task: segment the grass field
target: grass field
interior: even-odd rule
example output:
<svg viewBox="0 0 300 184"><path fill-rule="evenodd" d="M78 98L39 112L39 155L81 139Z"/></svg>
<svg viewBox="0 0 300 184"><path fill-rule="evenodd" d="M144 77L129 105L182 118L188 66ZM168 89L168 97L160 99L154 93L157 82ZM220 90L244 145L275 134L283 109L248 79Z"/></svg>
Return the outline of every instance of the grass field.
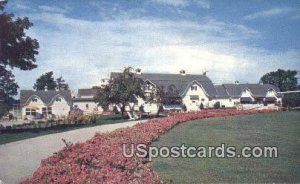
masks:
<svg viewBox="0 0 300 184"><path fill-rule="evenodd" d="M70 126L60 127L54 127L30 131L32 130L27 130L23 132L11 133L0 133L0 145L3 144L7 143L21 140L40 136L54 133L58 133L77 129L91 127L100 125L118 123L126 121L119 115L109 115L105 116L102 116L97 119L96 123L90 124L86 124Z"/></svg>
<svg viewBox="0 0 300 184"><path fill-rule="evenodd" d="M183 143L190 146L220 146L222 142L229 146L236 146L237 150L245 146L278 146L278 158L157 158L153 160L153 168L165 182L184 183L204 183L223 182L237 183L244 182L250 183L257 182L300 182L300 112L277 112L274 113L247 115L219 118L203 119L181 124L175 127L152 144L152 146L179 146Z"/></svg>

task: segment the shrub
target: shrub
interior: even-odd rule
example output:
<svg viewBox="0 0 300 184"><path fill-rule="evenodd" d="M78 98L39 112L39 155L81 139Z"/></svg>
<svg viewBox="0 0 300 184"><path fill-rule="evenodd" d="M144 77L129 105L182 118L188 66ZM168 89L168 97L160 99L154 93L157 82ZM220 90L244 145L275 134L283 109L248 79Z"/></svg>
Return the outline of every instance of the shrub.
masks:
<svg viewBox="0 0 300 184"><path fill-rule="evenodd" d="M202 102L199 107L201 110L204 109L204 106Z"/></svg>
<svg viewBox="0 0 300 184"><path fill-rule="evenodd" d="M183 112L186 112L187 110L187 108L185 104L183 104L182 107Z"/></svg>
<svg viewBox="0 0 300 184"><path fill-rule="evenodd" d="M285 94L282 99L283 106L286 107L299 107L300 105L300 94L298 93L292 93L290 94Z"/></svg>
<svg viewBox="0 0 300 184"><path fill-rule="evenodd" d="M215 110L216 109L219 109L220 107L220 102L218 100L214 105Z"/></svg>
<svg viewBox="0 0 300 184"><path fill-rule="evenodd" d="M120 113L117 107L118 106L113 106L113 111L115 114L119 114Z"/></svg>

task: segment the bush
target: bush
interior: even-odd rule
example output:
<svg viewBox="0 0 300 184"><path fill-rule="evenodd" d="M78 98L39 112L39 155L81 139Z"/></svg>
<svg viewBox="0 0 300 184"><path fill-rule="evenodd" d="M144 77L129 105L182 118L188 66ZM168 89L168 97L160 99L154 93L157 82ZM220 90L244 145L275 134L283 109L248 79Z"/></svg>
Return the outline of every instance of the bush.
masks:
<svg viewBox="0 0 300 184"><path fill-rule="evenodd" d="M116 114L120 114L119 110L118 110L117 106L113 106L113 112Z"/></svg>
<svg viewBox="0 0 300 184"><path fill-rule="evenodd" d="M292 93L290 94L285 94L282 99L282 103L284 107L300 107L300 93Z"/></svg>
<svg viewBox="0 0 300 184"><path fill-rule="evenodd" d="M204 109L204 106L202 102L199 107L201 110Z"/></svg>
<svg viewBox="0 0 300 184"><path fill-rule="evenodd" d="M165 133L178 124L192 120L204 118L230 116L244 114L251 114L261 112L272 112L272 110L246 110L242 111L236 110L209 110L207 111L185 113L173 113L172 116L158 119L152 119L145 123L141 123L137 124L132 127L118 129L110 133L95 134L95 136L84 143L68 144L60 151L48 158L42 161L40 166L31 179L26 180L22 183L53 183L55 180L55 183L162 183L158 176L151 167L147 158L140 158L136 156L126 159L123 155L123 143L132 144L144 144L149 145L161 135ZM127 149L130 149L128 145Z"/></svg>
<svg viewBox="0 0 300 184"><path fill-rule="evenodd" d="M187 110L187 108L185 104L183 104L182 107L183 112L186 112Z"/></svg>
<svg viewBox="0 0 300 184"><path fill-rule="evenodd" d="M215 110L216 109L219 109L220 107L220 102L218 100L214 105Z"/></svg>

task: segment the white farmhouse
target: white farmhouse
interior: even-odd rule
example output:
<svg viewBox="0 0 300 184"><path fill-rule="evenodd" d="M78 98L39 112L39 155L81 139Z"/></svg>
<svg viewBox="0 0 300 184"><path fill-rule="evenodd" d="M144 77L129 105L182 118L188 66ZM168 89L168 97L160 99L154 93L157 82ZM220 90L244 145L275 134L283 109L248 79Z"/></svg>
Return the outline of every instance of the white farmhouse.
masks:
<svg viewBox="0 0 300 184"><path fill-rule="evenodd" d="M94 97L97 93L97 89L93 88L89 88L87 89L78 89L78 92L77 97L72 99L73 101L73 107L82 110L84 114L89 114L94 113L99 114L103 112L103 109L97 105L99 104L95 102Z"/></svg>
<svg viewBox="0 0 300 184"><path fill-rule="evenodd" d="M44 119L51 118L56 118L68 115L71 109L72 105L71 93L67 90L60 91L54 90L50 90L44 89L46 90L21 90L20 93L20 104L22 112L22 115L23 119L35 119L46 118Z"/></svg>

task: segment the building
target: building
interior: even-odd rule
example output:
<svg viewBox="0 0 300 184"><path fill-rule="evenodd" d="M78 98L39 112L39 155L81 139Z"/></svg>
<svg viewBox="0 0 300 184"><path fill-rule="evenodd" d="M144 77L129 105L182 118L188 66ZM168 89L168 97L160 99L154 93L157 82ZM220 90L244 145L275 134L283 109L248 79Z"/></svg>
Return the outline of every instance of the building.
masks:
<svg viewBox="0 0 300 184"><path fill-rule="evenodd" d="M280 92L279 88L273 85L267 84L241 84L238 83L234 84L229 84L215 85L215 87L217 91L217 97L214 101L219 101L221 106L226 107L234 107L238 104L274 104L281 103L282 99L282 95L277 92Z"/></svg>
<svg viewBox="0 0 300 184"><path fill-rule="evenodd" d="M76 108L80 109L85 114L89 114L94 113L99 114L103 112L103 109L97 105L99 104L95 102L94 98L97 93L97 89L95 88L89 88L87 89L79 89L78 92L77 97L72 99L73 101L73 107Z"/></svg>
<svg viewBox="0 0 300 184"><path fill-rule="evenodd" d="M198 75L186 74L184 70L183 70L176 74L149 73L144 73L140 72L134 73L135 77L140 78L144 81L144 87L145 95L148 96L157 88L164 90L165 94L178 94L182 102L186 107L187 111L195 111L199 110L200 104L202 103L204 107L208 108L213 106L213 100L216 96L216 90L211 80L205 75ZM138 98L136 105L142 105L146 108L156 108L157 111L157 105L154 105L149 102L143 100ZM169 98L175 98L172 100L168 100L175 103L164 104L164 109L178 108L178 100L173 96L169 96ZM111 78L115 77L120 73L114 72L111 73Z"/></svg>
<svg viewBox="0 0 300 184"><path fill-rule="evenodd" d="M23 119L27 119L56 118L62 117L68 115L71 109L72 105L72 100L70 91L66 90L61 91L55 90L47 90L47 88L44 90L21 90L20 93L20 105Z"/></svg>
<svg viewBox="0 0 300 184"><path fill-rule="evenodd" d="M134 77L140 78L145 82L143 87L146 98L158 88L163 90L165 94L178 94L177 97L173 95L165 96L168 98L167 103L163 101L164 109L180 109L184 104L188 112L189 111L196 111L200 109L201 103L204 108L213 108L216 103L219 102L221 107L226 108L234 108L241 104L269 104L274 105L277 103L281 103L281 96L277 87L269 84L241 84L237 83L233 84L228 84L214 85L210 79L205 75L186 74L184 70L182 70L177 74L147 73L143 73L139 71L134 74ZM158 109L157 105L147 101L140 98L136 99L135 106L140 106L142 105L147 108ZM111 72L111 80L120 73L117 72Z"/></svg>

